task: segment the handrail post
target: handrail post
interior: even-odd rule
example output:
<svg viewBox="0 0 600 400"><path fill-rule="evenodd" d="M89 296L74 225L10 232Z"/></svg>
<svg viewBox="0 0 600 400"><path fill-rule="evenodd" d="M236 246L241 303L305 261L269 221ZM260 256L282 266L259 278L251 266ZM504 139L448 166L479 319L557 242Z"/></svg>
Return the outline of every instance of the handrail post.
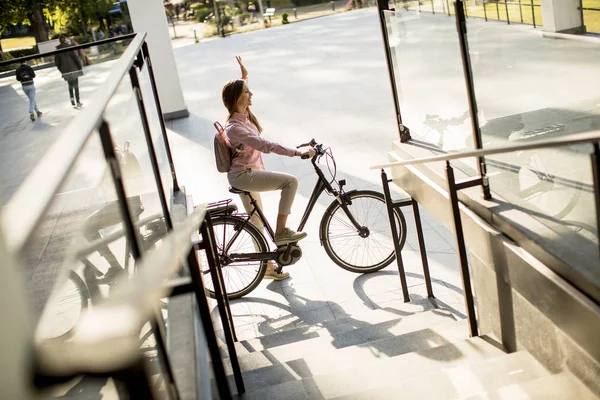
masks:
<svg viewBox="0 0 600 400"><path fill-rule="evenodd" d="M105 157L110 169L120 209L127 238L131 253L136 263L142 258L142 254L141 245L134 224L134 219L128 206L124 183L121 168L117 159L110 128L106 120L102 120L99 129L99 133ZM166 373L167 386L169 389L169 393L173 395L175 399L179 398L178 390L174 379L174 375L162 333L158 324L157 318L152 318L151 323L152 331L156 339L159 359L162 363Z"/></svg>
<svg viewBox="0 0 600 400"><path fill-rule="evenodd" d="M483 148L478 116L478 110L474 86L472 70L468 46L467 29L462 0L456 0L455 4L456 20L464 74L470 113L473 139L477 149ZM491 199L491 193L487 176L486 166L484 157L477 157L477 163L478 171L483 180L482 189L482 197L487 200Z"/></svg>
<svg viewBox="0 0 600 400"><path fill-rule="evenodd" d="M594 188L595 200L596 215L597 229L600 233L600 147L598 142L595 142L593 146L594 150L591 156Z"/></svg>
<svg viewBox="0 0 600 400"><path fill-rule="evenodd" d="M504 0L505 5L505 9L507 18L507 24L510 25L510 18L509 13L507 0Z"/></svg>
<svg viewBox="0 0 600 400"><path fill-rule="evenodd" d="M488 20L487 13L486 0L483 0L483 6L484 14L484 18L487 23Z"/></svg>
<svg viewBox="0 0 600 400"><path fill-rule="evenodd" d="M174 191L180 191L176 174L170 146L167 134L166 125L164 120L162 108L159 97L153 68L146 40L142 45L142 51L145 56L153 94L161 127L162 138L164 143L171 172L173 188Z"/></svg>
<svg viewBox="0 0 600 400"><path fill-rule="evenodd" d="M536 22L534 8L534 0L531 0L531 4L532 18L534 28L536 28Z"/></svg>
<svg viewBox="0 0 600 400"><path fill-rule="evenodd" d="M497 14L497 20L500 21L499 7L498 2L497 0L495 3L496 4Z"/></svg>
<svg viewBox="0 0 600 400"><path fill-rule="evenodd" d="M518 0L520 15L520 22L522 23L524 22L522 8L522 0Z"/></svg>
<svg viewBox="0 0 600 400"><path fill-rule="evenodd" d="M429 268L424 238L421 221L420 213L418 203L415 199L411 199L417 234L422 263L424 280L425 280L427 294L428 298L434 298Z"/></svg>
<svg viewBox="0 0 600 400"><path fill-rule="evenodd" d="M469 333L471 337L475 337L479 335L478 331L473 294L471 286L471 281L466 251L466 247L460 213L459 203L457 190L453 168L448 160L446 163L446 171L448 183L448 191L451 205L458 253L465 304L469 328Z"/></svg>
<svg viewBox="0 0 600 400"><path fill-rule="evenodd" d="M219 348L216 334L214 330L208 302L204 289L204 284L200 266L193 246L187 257L187 262L193 285L199 317L205 336L208 350L211 358L213 371L219 395L221 399L231 399L231 393L224 368L223 362Z"/></svg>
<svg viewBox="0 0 600 400"><path fill-rule="evenodd" d="M216 247L213 228L210 216L208 212L204 221L200 227L200 231L211 275L213 280L215 297L217 300L217 306L222 319L225 340L227 345L234 377L238 394L245 393L245 388L241 371L238 361L234 342L237 341L235 330L227 296L225 285L223 281L220 261L215 251Z"/></svg>
<svg viewBox="0 0 600 400"><path fill-rule="evenodd" d="M398 234L393 209L393 205L389 188L387 175L383 169L381 171L381 177L383 185L384 195L387 210L388 214L395 253L404 302L410 302L410 297L409 295L404 266L401 254L401 249L397 239L398 239Z"/></svg>
<svg viewBox="0 0 600 400"><path fill-rule="evenodd" d="M390 11L388 0L377 0L377 4L384 47L388 69L388 71L396 115L396 119L400 141L404 143L411 140L410 131L403 123L402 119L397 86L396 84L395 73L393 67L393 61L390 48L387 30L387 26L385 22L385 15L384 11Z"/></svg>

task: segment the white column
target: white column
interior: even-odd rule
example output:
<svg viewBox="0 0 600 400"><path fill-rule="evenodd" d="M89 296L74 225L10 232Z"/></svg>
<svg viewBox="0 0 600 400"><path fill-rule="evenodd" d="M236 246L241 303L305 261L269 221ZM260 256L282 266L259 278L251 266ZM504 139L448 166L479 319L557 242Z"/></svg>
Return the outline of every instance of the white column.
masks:
<svg viewBox="0 0 600 400"><path fill-rule="evenodd" d="M128 4L132 25L135 32L146 32L148 45L163 113L165 120L187 117L189 113L185 103L175 62L167 20L162 0L128 0Z"/></svg>
<svg viewBox="0 0 600 400"><path fill-rule="evenodd" d="M582 12L578 9L581 4L581 0L541 0L543 23L543 30L551 32L572 33L585 33L585 29L582 18Z"/></svg>

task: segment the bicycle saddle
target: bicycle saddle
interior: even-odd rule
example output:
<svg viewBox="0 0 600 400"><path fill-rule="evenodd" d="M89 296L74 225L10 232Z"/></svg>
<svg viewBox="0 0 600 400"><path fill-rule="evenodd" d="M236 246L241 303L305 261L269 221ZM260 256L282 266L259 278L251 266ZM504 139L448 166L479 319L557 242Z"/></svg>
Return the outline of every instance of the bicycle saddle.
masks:
<svg viewBox="0 0 600 400"><path fill-rule="evenodd" d="M237 194L242 194L249 195L249 192L239 189L232 187L230 187L229 190L230 193Z"/></svg>

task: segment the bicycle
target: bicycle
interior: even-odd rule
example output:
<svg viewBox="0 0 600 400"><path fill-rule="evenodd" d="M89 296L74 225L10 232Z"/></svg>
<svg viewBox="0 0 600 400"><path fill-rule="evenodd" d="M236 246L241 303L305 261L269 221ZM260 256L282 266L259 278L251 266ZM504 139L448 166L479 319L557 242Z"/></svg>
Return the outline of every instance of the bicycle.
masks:
<svg viewBox="0 0 600 400"><path fill-rule="evenodd" d="M302 232L319 197L325 192L335 198L324 213L320 223L319 236L320 241L330 259L342 268L355 273L369 273L381 270L394 261L395 255L385 200L382 193L370 190L344 190L345 180L336 180L337 169L331 149L323 146L313 139L308 143L302 144L296 148L311 147L316 151L311 163L318 178L297 230ZM209 204L208 212L211 216L218 254L227 293L229 299L241 298L256 288L264 277L268 261L273 259L277 264L276 271L280 273L283 267L295 264L302 256L302 251L296 242L277 247L272 251L263 232L249 221L256 214L262 222L270 240L274 244L274 232L263 213L250 193L234 188L229 188L231 193L249 195L253 209L247 214L237 214L237 208L231 199ZM406 241L406 222L401 209L393 209L399 231L398 239L401 249ZM209 296L215 298L207 262L202 262L202 272L205 277L206 292ZM324 156L332 179L328 180L318 164Z"/></svg>
<svg viewBox="0 0 600 400"><path fill-rule="evenodd" d="M126 245L124 265L120 271L112 276L108 276L103 272L87 258L91 253L124 236L124 231L120 230L94 242L88 247L78 252L77 257L84 266L80 274L71 268L64 283L59 285L57 290L49 301L48 307L44 312L43 318L53 318L51 323L41 322L39 335L46 340L65 340L71 337L77 322L90 304L94 304L102 300L104 296L102 286L108 286L109 293L115 284L128 277L130 266L131 253L129 244ZM135 222L140 232L140 239L144 252L155 248L157 244L167 233L164 217L160 214L156 214ZM144 208L133 216L137 219Z"/></svg>

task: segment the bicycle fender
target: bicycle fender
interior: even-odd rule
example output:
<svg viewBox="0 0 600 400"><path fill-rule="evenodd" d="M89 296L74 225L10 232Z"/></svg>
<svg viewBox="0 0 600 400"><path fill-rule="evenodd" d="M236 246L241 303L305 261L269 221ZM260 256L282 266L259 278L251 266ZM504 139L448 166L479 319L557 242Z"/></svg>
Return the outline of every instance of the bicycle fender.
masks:
<svg viewBox="0 0 600 400"><path fill-rule="evenodd" d="M323 215L323 217L321 220L319 231L319 241L322 247L323 245L323 239L322 235L323 227L325 219L325 215L331 214L333 209L339 204L341 204L341 197L342 196L338 195L327 208ZM347 195L351 194L355 192L359 191L359 189L354 189L352 190L344 193Z"/></svg>

